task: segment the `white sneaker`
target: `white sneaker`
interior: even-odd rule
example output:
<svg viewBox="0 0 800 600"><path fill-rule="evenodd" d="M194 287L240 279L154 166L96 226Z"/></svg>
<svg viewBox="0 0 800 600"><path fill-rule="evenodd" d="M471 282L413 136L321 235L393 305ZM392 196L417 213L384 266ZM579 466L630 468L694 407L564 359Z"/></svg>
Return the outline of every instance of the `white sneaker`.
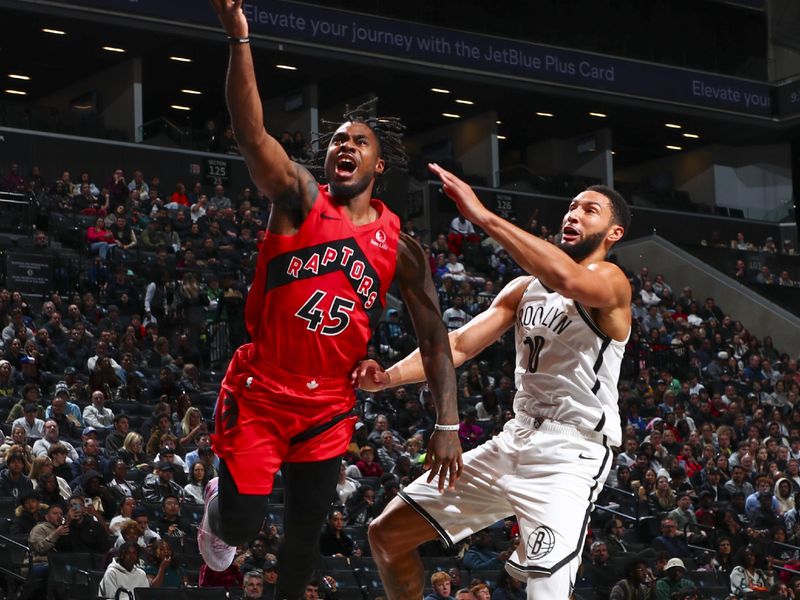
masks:
<svg viewBox="0 0 800 600"><path fill-rule="evenodd" d="M204 494L204 499L206 506L201 524L198 528L198 536L197 534L199 552L208 566L213 570L219 572L225 571L232 563L235 557L236 547L229 545L211 531L208 519L208 504L218 493L218 478L213 478L207 485Z"/></svg>

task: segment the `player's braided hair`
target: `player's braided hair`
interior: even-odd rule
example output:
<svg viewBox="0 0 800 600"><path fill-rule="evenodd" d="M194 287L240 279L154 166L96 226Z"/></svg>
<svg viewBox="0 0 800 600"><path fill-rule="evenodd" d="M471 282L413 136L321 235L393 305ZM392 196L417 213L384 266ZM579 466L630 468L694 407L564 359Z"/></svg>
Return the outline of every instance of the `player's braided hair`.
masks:
<svg viewBox="0 0 800 600"><path fill-rule="evenodd" d="M379 98L375 97L351 109L346 105L342 122L358 122L367 125L374 133L380 145L380 155L385 163L385 173L392 169L406 171L408 164L408 156L405 151L403 143L403 134L405 130L405 126L399 117L389 116L376 116L372 113ZM328 146L333 135L341 123L322 119L322 125L325 131L312 133L312 139L318 143L318 149L310 162L309 166L319 168L323 166Z"/></svg>

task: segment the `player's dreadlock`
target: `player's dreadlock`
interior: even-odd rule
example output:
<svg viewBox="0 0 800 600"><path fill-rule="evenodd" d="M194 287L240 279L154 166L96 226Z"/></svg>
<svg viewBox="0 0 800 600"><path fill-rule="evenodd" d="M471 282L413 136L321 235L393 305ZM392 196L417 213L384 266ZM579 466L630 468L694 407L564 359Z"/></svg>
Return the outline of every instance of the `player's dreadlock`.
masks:
<svg viewBox="0 0 800 600"><path fill-rule="evenodd" d="M380 116L374 116L372 112L378 100L377 96L365 102L351 110L347 106L343 115L343 122L358 122L366 124L374 133L380 145L380 155L385 163L385 173L394 168L403 171L407 170L408 160L403 143L403 133L406 127L398 117ZM312 133L312 139L318 143L318 149L309 166L320 168L323 166L328 146L333 135L342 122L322 120L322 124L326 131Z"/></svg>

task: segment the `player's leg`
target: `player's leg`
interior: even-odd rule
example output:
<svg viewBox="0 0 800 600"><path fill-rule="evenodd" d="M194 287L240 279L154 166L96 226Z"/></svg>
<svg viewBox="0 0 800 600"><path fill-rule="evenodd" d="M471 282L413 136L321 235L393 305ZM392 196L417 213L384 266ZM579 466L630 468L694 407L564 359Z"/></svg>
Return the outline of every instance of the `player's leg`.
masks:
<svg viewBox="0 0 800 600"><path fill-rule="evenodd" d="M277 598L291 600L295 600L301 597L319 559L319 538L321 529L334 497L342 458L338 456L327 460L316 462L306 462L284 463L281 469L284 486L284 538L278 553L278 560L280 567Z"/></svg>
<svg viewBox="0 0 800 600"><path fill-rule="evenodd" d="M218 486L219 493L210 499L206 509L209 515L209 523L211 530L229 545L234 546L245 544L252 540L258 532L262 524L268 508L268 495L241 494L237 485L224 460L220 460L220 468Z"/></svg>
<svg viewBox="0 0 800 600"><path fill-rule="evenodd" d="M436 539L439 535L432 525L407 503L399 498L395 498L369 527L370 550L377 566L385 589L388 600L418 599L423 597L424 579L424 569L417 547L428 541Z"/></svg>

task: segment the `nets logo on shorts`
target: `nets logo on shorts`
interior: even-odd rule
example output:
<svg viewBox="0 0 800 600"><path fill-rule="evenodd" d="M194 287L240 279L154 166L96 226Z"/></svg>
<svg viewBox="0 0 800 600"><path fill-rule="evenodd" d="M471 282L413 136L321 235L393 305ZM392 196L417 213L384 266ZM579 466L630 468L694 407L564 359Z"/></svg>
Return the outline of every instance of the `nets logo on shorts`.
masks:
<svg viewBox="0 0 800 600"><path fill-rule="evenodd" d="M536 560L542 558L548 554L553 550L555 543L555 536L553 531L547 526L538 526L529 536L526 543L526 552L528 560Z"/></svg>

